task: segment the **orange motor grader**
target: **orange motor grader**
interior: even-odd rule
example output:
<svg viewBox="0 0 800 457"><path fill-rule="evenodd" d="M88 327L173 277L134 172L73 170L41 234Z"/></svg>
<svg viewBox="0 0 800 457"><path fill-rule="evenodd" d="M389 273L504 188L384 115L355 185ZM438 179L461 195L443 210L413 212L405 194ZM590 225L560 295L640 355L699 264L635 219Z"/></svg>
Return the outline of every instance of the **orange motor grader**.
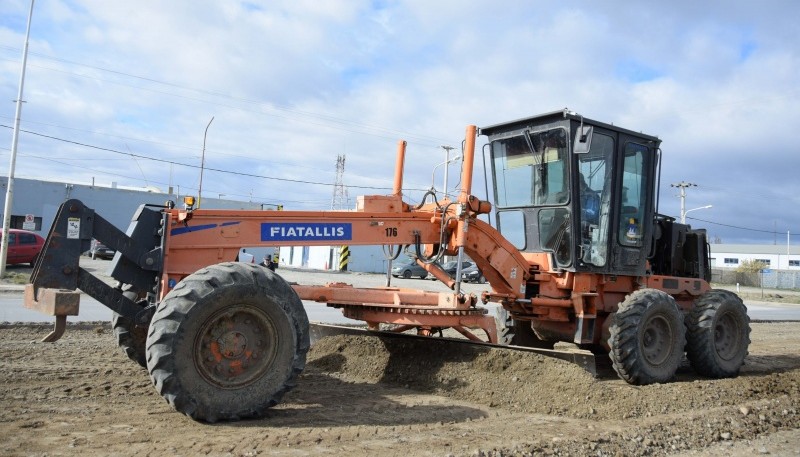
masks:
<svg viewBox="0 0 800 457"><path fill-rule="evenodd" d="M146 367L157 390L175 409L195 419L209 422L261 416L293 387L305 365L310 325L301 300L326 303L375 330L392 323L395 331L414 330L423 336L451 327L471 340L546 348L559 341L572 342L581 348L607 352L618 375L633 385L670 381L685 353L696 371L705 377L737 376L749 346L749 321L744 304L734 293L711 289L707 234L657 213L660 139L592 120L564 110L478 129L468 126L463 147L461 189L457 199L412 205L401 199L405 142L398 144L393 195L359 197L355 211L235 211L186 207L142 205L124 233L77 200L62 203L25 292L25 305L56 317L56 328L45 340L54 342L63 334L67 315L78 315L80 290L112 309L116 339L131 359ZM393 287L361 288L338 282L325 285L291 284L264 266L234 262L241 246L388 245L395 253L405 246L428 272L450 286L447 293ZM444 255L473 259L489 284L479 296L462 292L460 270L453 279L434 262ZM117 251L110 273L118 286L109 286L80 267L79 257L94 238ZM475 198L471 187L477 135L488 137L483 156L489 159L494 204ZM500 304L505 325L498 336L495 320L483 305Z"/></svg>

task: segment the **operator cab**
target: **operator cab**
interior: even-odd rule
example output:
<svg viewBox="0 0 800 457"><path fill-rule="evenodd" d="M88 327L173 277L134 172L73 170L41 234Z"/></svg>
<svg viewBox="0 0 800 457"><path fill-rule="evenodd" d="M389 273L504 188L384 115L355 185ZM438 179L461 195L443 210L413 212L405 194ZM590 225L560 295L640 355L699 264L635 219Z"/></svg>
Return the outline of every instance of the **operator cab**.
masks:
<svg viewBox="0 0 800 457"><path fill-rule="evenodd" d="M550 252L553 270L579 271L631 275L645 275L646 260L651 249L657 184L660 140L656 137L635 132L585 118L566 110L481 128L480 133L488 137L494 195L494 205L498 230L522 252Z"/></svg>

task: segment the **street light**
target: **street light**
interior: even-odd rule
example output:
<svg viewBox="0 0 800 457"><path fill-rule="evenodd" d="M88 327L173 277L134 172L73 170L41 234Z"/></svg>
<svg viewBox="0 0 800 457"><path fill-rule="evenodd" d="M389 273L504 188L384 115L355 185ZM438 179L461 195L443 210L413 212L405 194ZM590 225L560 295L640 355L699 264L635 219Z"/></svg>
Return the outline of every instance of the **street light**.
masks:
<svg viewBox="0 0 800 457"><path fill-rule="evenodd" d="M707 205L700 207L691 209L683 211L681 215L681 223L684 224L686 223L686 214L689 212L704 209L712 208L714 206L712 205Z"/></svg>
<svg viewBox="0 0 800 457"><path fill-rule="evenodd" d="M26 69L33 8L34 10L34 0L31 0L30 9L27 22L26 33L22 59L22 65L18 95L15 101L16 105L12 137L12 141L9 170L3 215L2 226L2 240L0 240L0 278L5 277L8 249L9 233L13 200L13 194L15 167L20 126L21 110L23 101L23 92Z"/></svg>
<svg viewBox="0 0 800 457"><path fill-rule="evenodd" d="M453 147L445 146L441 146L446 152L446 159L445 161L434 166L432 173L432 181L431 188L435 188L435 173L437 168L443 165L445 166L444 173L444 198L447 198L448 194L447 190L448 182L448 170L449 164L457 161L462 159L462 155L457 155L454 157L450 158L449 155L450 150L454 149Z"/></svg>
<svg viewBox="0 0 800 457"><path fill-rule="evenodd" d="M214 115L210 120L205 129L204 136L203 146L201 158L200 176L198 194L197 205L198 210L200 207L202 196L202 188L204 165L205 153L206 145L207 133L210 126L214 119Z"/></svg>

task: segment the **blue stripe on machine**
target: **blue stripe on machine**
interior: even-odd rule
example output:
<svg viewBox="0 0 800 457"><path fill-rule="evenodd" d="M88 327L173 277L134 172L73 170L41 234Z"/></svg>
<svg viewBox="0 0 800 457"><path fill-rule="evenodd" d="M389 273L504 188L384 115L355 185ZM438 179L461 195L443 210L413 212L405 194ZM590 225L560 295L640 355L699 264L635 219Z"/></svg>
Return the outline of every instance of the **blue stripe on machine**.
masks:
<svg viewBox="0 0 800 457"><path fill-rule="evenodd" d="M224 222L218 225L216 224L210 224L191 226L187 226L175 228L170 231L170 235L174 236L183 234L211 229L218 227L222 227L240 224L241 221L230 221L228 222Z"/></svg>
<svg viewBox="0 0 800 457"><path fill-rule="evenodd" d="M352 224L348 223L261 223L261 241L343 241L352 239Z"/></svg>

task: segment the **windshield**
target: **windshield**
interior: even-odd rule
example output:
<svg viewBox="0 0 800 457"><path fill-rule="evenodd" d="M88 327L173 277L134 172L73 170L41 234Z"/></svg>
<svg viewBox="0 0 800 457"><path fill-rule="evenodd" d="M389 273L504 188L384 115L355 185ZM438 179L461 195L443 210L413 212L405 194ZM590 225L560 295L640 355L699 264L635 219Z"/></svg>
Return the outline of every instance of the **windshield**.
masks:
<svg viewBox="0 0 800 457"><path fill-rule="evenodd" d="M495 177L496 205L502 207L553 205L561 205L567 203L569 199L568 175L569 171L567 159L568 155L566 130L557 128L534 133L526 132L519 136L493 141L491 148Z"/></svg>

